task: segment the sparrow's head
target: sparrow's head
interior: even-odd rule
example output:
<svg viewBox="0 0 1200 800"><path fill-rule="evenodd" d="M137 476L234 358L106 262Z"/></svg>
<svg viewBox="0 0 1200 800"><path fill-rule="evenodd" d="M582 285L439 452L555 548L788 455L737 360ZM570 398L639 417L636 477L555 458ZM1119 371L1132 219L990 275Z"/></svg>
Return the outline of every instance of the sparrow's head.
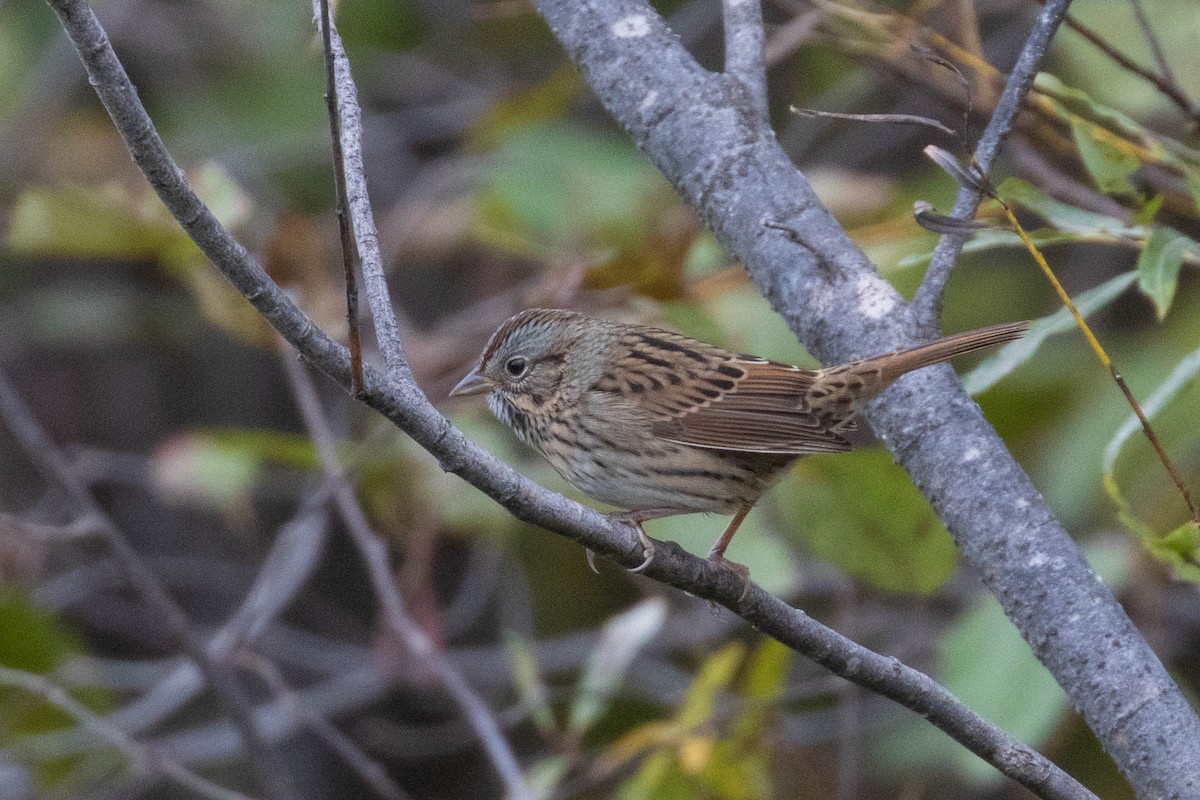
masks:
<svg viewBox="0 0 1200 800"><path fill-rule="evenodd" d="M514 429L522 439L527 439L531 426L564 399L563 394L570 382L566 380L574 345L578 341L587 318L575 312L556 309L528 309L510 318L497 329L482 352L479 363L450 392L451 396L487 394L490 407L497 417Z"/></svg>

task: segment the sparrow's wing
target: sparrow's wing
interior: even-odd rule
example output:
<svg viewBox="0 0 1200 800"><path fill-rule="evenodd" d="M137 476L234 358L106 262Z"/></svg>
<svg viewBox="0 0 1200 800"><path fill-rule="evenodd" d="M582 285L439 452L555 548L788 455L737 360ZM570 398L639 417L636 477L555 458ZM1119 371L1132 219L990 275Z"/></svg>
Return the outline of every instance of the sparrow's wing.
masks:
<svg viewBox="0 0 1200 800"><path fill-rule="evenodd" d="M735 451L799 455L850 450L850 444L809 410L807 395L816 373L793 366L750 356L735 355L717 347L673 333L638 327L622 338L617 363L592 388L597 391L614 393L637 406L654 437L696 447Z"/></svg>

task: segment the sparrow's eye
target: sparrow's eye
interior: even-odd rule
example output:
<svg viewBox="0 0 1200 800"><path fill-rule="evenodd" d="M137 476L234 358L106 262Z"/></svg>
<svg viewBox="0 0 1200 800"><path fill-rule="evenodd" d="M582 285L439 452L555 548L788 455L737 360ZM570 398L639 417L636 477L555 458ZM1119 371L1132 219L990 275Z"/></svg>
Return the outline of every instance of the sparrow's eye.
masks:
<svg viewBox="0 0 1200 800"><path fill-rule="evenodd" d="M515 377L519 377L527 371L528 367L527 359L523 357L518 356L510 358L505 364L504 368L509 375Z"/></svg>

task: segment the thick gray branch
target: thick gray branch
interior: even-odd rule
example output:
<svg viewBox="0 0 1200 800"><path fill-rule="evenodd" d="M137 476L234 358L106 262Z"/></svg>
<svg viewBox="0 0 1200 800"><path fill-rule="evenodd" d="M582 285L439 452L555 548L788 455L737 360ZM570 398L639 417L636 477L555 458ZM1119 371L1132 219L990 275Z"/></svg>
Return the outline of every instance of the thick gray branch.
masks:
<svg viewBox="0 0 1200 800"><path fill-rule="evenodd" d="M727 81L700 68L643 0L534 0L538 8L607 109L712 228L729 251L741 259L762 292L811 351L828 364L911 344L917 324L909 307L850 240L777 144L771 130L731 98ZM872 405L868 419L943 519L961 550L1143 798L1194 797L1200 794L1200 721L1109 590L1104 586L948 368L926 370L906 377ZM790 234L763 225L764 221L786 225Z"/></svg>
<svg viewBox="0 0 1200 800"><path fill-rule="evenodd" d="M722 0L725 49L725 74L739 84L746 93L748 107L765 121L768 119L768 107L763 19L760 0Z"/></svg>

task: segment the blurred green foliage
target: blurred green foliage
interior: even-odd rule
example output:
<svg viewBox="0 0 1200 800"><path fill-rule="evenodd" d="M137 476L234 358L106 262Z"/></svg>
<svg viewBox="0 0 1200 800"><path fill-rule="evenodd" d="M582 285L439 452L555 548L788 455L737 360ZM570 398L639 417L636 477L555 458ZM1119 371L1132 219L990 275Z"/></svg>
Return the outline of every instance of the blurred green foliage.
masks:
<svg viewBox="0 0 1200 800"><path fill-rule="evenodd" d="M58 619L36 604L26 591L10 586L0 591L0 649L0 665L54 679L56 673L87 654L85 644ZM0 715L4 719L0 729L0 744L10 745L31 736L72 727L76 722L53 703L14 686L0 686ZM95 675L96 684L78 683L69 690L71 696L98 715L114 708L114 693L104 685L100 675ZM43 789L60 781L80 766L80 757L59 755L39 762L37 774ZM111 757L100 756L99 761L111 768Z"/></svg>
<svg viewBox="0 0 1200 800"><path fill-rule="evenodd" d="M955 547L940 522L902 471L893 464L889 453L875 449L835 455L814 457L802 461L781 486L779 500L791 529L811 547L815 554L857 578L886 591L930 594L940 588L953 574L957 560Z"/></svg>

